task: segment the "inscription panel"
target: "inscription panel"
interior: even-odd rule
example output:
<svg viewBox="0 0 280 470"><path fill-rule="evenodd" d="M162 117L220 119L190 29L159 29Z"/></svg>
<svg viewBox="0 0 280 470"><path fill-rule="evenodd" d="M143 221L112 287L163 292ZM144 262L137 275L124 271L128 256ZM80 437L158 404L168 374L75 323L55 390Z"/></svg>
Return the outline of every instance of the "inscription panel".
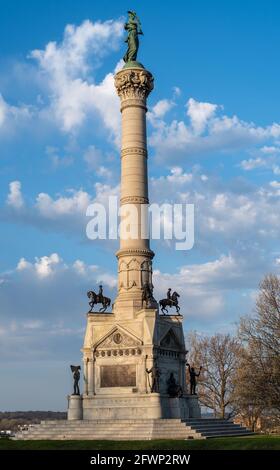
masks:
<svg viewBox="0 0 280 470"><path fill-rule="evenodd" d="M101 388L110 387L136 387L136 366L131 364L127 365L100 366L101 378L101 382L100 384Z"/></svg>

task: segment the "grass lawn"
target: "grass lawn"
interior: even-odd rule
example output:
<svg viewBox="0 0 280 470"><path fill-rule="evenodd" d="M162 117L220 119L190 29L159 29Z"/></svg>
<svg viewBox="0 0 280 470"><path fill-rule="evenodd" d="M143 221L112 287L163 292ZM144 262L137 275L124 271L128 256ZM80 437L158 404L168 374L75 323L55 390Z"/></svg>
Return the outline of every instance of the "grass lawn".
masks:
<svg viewBox="0 0 280 470"><path fill-rule="evenodd" d="M0 440L0 450L280 450L280 436L251 436L249 437L216 438L204 440L188 440L184 441L166 440L138 441L14 441L7 439Z"/></svg>

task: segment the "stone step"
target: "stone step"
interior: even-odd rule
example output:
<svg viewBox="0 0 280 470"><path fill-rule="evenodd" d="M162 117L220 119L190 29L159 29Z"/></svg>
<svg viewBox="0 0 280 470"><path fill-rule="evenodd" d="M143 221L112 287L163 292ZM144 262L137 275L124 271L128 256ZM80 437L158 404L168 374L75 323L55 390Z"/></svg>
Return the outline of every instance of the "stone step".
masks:
<svg viewBox="0 0 280 470"><path fill-rule="evenodd" d="M233 429L238 430L245 429L240 426L230 425L221 425L209 426L203 425L205 426L191 426L191 429L194 429L198 431L210 430L208 431L215 430L228 430Z"/></svg>
<svg viewBox="0 0 280 470"><path fill-rule="evenodd" d="M211 424L214 426L220 424L236 424L232 421L228 421L224 419L211 420L207 420L202 419L198 420L190 420L184 421L187 426L193 426L191 425L197 426L201 424L202 423L207 425L207 426Z"/></svg>
<svg viewBox="0 0 280 470"><path fill-rule="evenodd" d="M231 436L235 436L250 435L255 434L249 431L234 431L230 430L228 431L217 431L219 432L213 431L207 432L203 432L202 435L206 437L216 437Z"/></svg>
<svg viewBox="0 0 280 470"><path fill-rule="evenodd" d="M62 432L59 431L55 432L50 432L46 433L42 432L26 434L25 433L24 437L30 436L29 437L43 436L42 435L46 436L65 435L74 434L72 435L89 436L104 436L108 435L116 437L116 434L109 431L107 432L97 431L99 432L91 433L86 432L84 433L71 431L67 432ZM149 431L142 430L133 435L138 435L136 436L148 434L159 435L171 436L174 435L166 431L157 432ZM190 433L188 430L187 430L176 432L176 436L180 436L183 437L187 435L195 435L198 433L191 431ZM128 430L127 432L119 433L117 436L124 435L130 436L131 438L132 434L131 434Z"/></svg>
<svg viewBox="0 0 280 470"><path fill-rule="evenodd" d="M44 421L40 424L32 425L29 430L18 432L14 439L33 440L80 440L139 440L162 439L202 439L215 437L252 435L253 433L241 426L230 421L214 419L193 419L182 421L179 419L169 419L162 420L158 419L100 420L89 420L69 421L65 420L53 421Z"/></svg>
<svg viewBox="0 0 280 470"><path fill-rule="evenodd" d="M148 429L161 430L163 429L169 432L175 431L181 429L186 429L191 427L183 425L179 426L146 426L142 425L136 426L113 427L107 426L100 426L88 427L90 426L82 427L66 427L68 426L62 427L45 427L31 428L27 431L22 431L24 432L51 431L54 429L58 430L76 430L81 431L93 432L97 430L117 430L121 431L124 430L128 430L132 431L137 429L138 430L142 430L140 429L146 430Z"/></svg>

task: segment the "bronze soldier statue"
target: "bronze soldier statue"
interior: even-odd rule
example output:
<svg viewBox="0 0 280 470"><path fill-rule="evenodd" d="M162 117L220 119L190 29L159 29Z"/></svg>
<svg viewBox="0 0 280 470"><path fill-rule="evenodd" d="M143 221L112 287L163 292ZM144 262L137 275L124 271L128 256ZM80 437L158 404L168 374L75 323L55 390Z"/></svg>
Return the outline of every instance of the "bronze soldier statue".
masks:
<svg viewBox="0 0 280 470"><path fill-rule="evenodd" d="M156 362L152 367L151 369L146 369L147 374L151 374L152 380L152 385L150 385L151 391L151 393L158 393L159 391L159 379L161 374L159 368L158 369Z"/></svg>
<svg viewBox="0 0 280 470"><path fill-rule="evenodd" d="M159 302L159 305L161 308L162 313L164 314L168 313L168 311L166 307L173 307L173 305L176 309L176 313L178 313L179 315L180 309L178 299L180 296L175 290L172 294L171 296L171 288L169 288L167 292L167 298L163 299L162 298Z"/></svg>
<svg viewBox="0 0 280 470"><path fill-rule="evenodd" d="M196 378L200 376L200 373L202 369L202 366L200 366L199 373L196 373L194 367L190 367L190 363L186 363L187 368L188 367L190 378L190 391L191 395L196 395L196 390L197 380Z"/></svg>
<svg viewBox="0 0 280 470"><path fill-rule="evenodd" d="M70 367L73 374L74 384L74 391L73 395L80 395L79 382L80 378L80 374L81 366L77 366L71 365Z"/></svg>
<svg viewBox="0 0 280 470"><path fill-rule="evenodd" d="M99 299L99 303L102 303L103 299L103 287L101 284L99 287L98 297Z"/></svg>
<svg viewBox="0 0 280 470"><path fill-rule="evenodd" d="M89 311L89 314L93 312L94 305L101 303L103 305L102 306L99 310L99 312L103 313L105 312L107 308L111 303L111 299L103 295L103 287L104 286L100 285L98 294L97 294L93 291L89 291L88 290L87 295L90 300L89 304L91 308Z"/></svg>

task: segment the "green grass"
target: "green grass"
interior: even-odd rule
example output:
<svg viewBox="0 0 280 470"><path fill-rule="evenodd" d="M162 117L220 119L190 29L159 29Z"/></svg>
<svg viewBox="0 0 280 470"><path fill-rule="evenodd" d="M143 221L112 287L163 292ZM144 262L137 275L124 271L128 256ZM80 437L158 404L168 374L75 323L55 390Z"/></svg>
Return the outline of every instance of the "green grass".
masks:
<svg viewBox="0 0 280 470"><path fill-rule="evenodd" d="M0 450L280 450L280 436L253 436L249 437L217 438L205 440L188 440L184 441L166 440L138 441L14 441L6 439L0 440Z"/></svg>

